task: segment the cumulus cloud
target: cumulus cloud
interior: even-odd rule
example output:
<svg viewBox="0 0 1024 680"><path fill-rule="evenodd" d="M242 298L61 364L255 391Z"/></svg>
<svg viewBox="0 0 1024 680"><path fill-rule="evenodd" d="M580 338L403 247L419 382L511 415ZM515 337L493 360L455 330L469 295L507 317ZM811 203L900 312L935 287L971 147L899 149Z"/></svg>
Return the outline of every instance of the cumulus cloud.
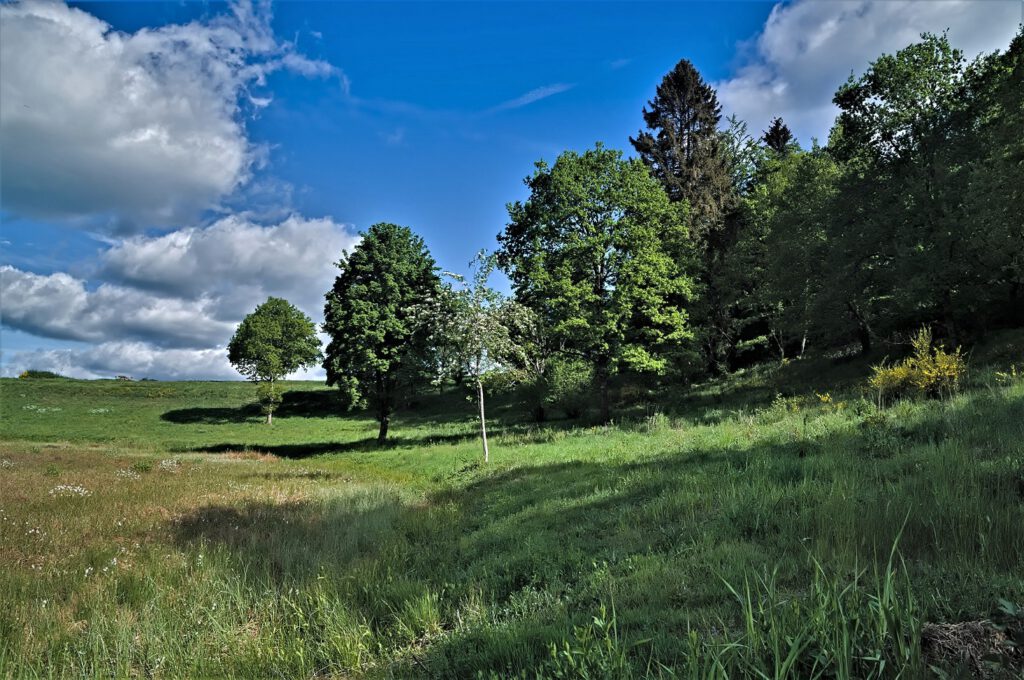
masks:
<svg viewBox="0 0 1024 680"><path fill-rule="evenodd" d="M1007 47L1022 20L1020 0L933 0L929 2L849 0L818 2L799 0L792 3L779 3L774 7L762 31L746 48L745 58L733 77L715 84L724 110L746 120L755 134L767 128L772 117L781 115L804 145L813 137L825 140L837 111L830 101L836 89L852 73L859 75L881 54L895 52L918 39L922 32L940 33L948 28L951 42L969 57Z"/></svg>
<svg viewBox="0 0 1024 680"><path fill-rule="evenodd" d="M337 275L336 260L358 242L358 235L329 219L307 219L294 215L275 225L263 226L238 216L227 217L206 228L188 228L159 236L133 237L115 242L102 257L97 286L63 272L42 275L7 266L0 267L0 294L3 326L42 337L97 343L89 348L18 352L4 358L7 373L30 367L80 377L106 377L117 374L145 375L158 378L238 378L226 359L225 347L239 321L270 295L287 298L317 322L322 318L323 297ZM299 377L323 377L318 368Z"/></svg>
<svg viewBox="0 0 1024 680"><path fill-rule="evenodd" d="M209 296L219 318L237 320L269 295L287 298L315 319L321 315L324 295L338 271L334 265L344 250L350 250L358 241L358 237L346 227L327 218L308 219L293 215L276 225L262 226L239 216L226 217L205 228L188 228L160 236L137 236L120 241L104 254L101 275L105 279L161 294L193 299Z"/></svg>
<svg viewBox="0 0 1024 680"><path fill-rule="evenodd" d="M14 352L6 360L0 372L4 377L14 377L27 368L51 371L70 377L86 379L109 378L119 375L127 375L137 379L145 377L161 380L238 380L239 376L227 360L226 350L220 349L163 349L141 342L106 342L88 348L76 349L34 350ZM321 380L326 376L320 367L291 374L290 379Z"/></svg>
<svg viewBox="0 0 1024 680"><path fill-rule="evenodd" d="M159 349L142 342L109 342L83 349L36 350L13 353L3 370L5 376L12 377L25 368L51 371L70 377L88 379L113 377L117 375L127 375L137 378L145 377L167 380L188 380L192 379L217 380L237 379L238 375L229 364L224 349Z"/></svg>
<svg viewBox="0 0 1024 680"><path fill-rule="evenodd" d="M27 0L0 4L0 168L4 180L1 205L9 211L36 217L87 221L93 227L99 219L124 230L171 224L211 207L245 182L262 151L247 139L242 110L263 107L271 100L254 92L272 71L286 69L307 77L343 76L331 65L303 57L291 43L277 41L270 28L268 13L243 0L232 5L232 14L203 23L197 22L122 33L86 12L55 1Z"/></svg>
<svg viewBox="0 0 1024 680"><path fill-rule="evenodd" d="M2 321L5 326L40 336L60 339L97 342L114 338L144 340L158 347L205 347L226 342L233 331L232 323L214 318L214 301L207 297L191 300L159 297L145 292L105 283L94 290L88 290L84 281L63 273L40 275L22 271L10 266L2 266L0 270L0 286L3 302Z"/></svg>

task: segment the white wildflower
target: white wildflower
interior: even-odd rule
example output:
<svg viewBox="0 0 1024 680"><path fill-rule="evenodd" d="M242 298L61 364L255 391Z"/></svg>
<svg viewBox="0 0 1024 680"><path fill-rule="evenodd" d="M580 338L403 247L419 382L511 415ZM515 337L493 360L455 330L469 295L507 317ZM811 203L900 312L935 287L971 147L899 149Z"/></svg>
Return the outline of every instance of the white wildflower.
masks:
<svg viewBox="0 0 1024 680"><path fill-rule="evenodd" d="M49 494L52 496L57 497L73 496L84 497L91 495L91 492L85 488L79 485L71 485L63 484L57 486L50 490Z"/></svg>
<svg viewBox="0 0 1024 680"><path fill-rule="evenodd" d="M159 464L159 469L169 472L176 472L180 466L179 460L175 459L164 459Z"/></svg>

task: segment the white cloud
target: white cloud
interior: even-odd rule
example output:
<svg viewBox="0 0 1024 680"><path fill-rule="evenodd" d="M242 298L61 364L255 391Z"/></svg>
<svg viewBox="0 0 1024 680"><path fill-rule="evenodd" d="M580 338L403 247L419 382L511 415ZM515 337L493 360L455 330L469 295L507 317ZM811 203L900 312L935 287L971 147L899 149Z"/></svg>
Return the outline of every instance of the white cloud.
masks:
<svg viewBox="0 0 1024 680"><path fill-rule="evenodd" d="M194 300L160 297L146 292L104 283L94 290L88 290L84 281L63 273L40 275L22 271L10 266L2 266L0 270L0 288L3 300L2 323L7 327L50 338L96 342L115 338L144 340L162 347L201 347L225 343L235 328L232 323L214 318L214 301L207 297Z"/></svg>
<svg viewBox="0 0 1024 680"><path fill-rule="evenodd" d="M125 285L189 299L210 296L218 318L238 320L269 295L287 298L314 319L321 317L324 294L330 287L337 273L335 265L343 250L350 250L358 241L358 237L344 226L327 218L307 219L293 215L275 226L261 226L238 216L225 218L206 228L187 228L158 237L138 236L121 241L103 255L102 277Z"/></svg>
<svg viewBox="0 0 1024 680"><path fill-rule="evenodd" d="M88 379L109 378L119 375L127 375L137 379L145 377L162 380L237 380L241 378L228 361L226 350L221 348L199 349L162 349L143 342L106 342L88 348L18 351L5 358L4 365L0 372L4 377L14 377L27 369L52 371L68 377ZM291 374L290 379L321 380L326 376L320 367Z"/></svg>
<svg viewBox="0 0 1024 680"><path fill-rule="evenodd" d="M270 101L253 93L270 72L284 68L307 77L342 76L330 65L305 58L289 43L277 42L270 29L268 12L255 9L245 0L232 5L232 14L214 20L121 33L84 11L56 2L28 0L0 5L0 166L3 177L3 206L8 210L36 217L109 222L124 230L172 223L214 206L246 180L262 152L249 141L243 124L240 100L257 109Z"/></svg>
<svg viewBox="0 0 1024 680"><path fill-rule="evenodd" d="M147 377L166 380L213 379L231 380L239 377L227 360L226 350L220 349L159 349L142 342L110 342L83 349L38 350L17 352L6 358L3 373L11 378L27 368L52 371L70 377L90 379L127 375L137 378Z"/></svg>
<svg viewBox="0 0 1024 680"><path fill-rule="evenodd" d="M773 117L781 115L803 144L808 145L813 135L824 143L837 111L831 102L833 94L852 72L859 76L873 60L885 53L893 53L917 40L922 32L940 33L948 28L951 42L970 58L980 53L1006 48L1018 29L1022 11L1020 0L932 0L928 2L848 0L817 2L801 0L791 3L779 3L774 7L761 33L747 47L748 55L733 77L715 84L725 113L734 113L747 122L755 135L766 128Z"/></svg>
<svg viewBox="0 0 1024 680"><path fill-rule="evenodd" d="M270 295L287 298L318 323L322 317L324 295L337 275L336 260L359 241L357 235L329 219L306 219L293 215L276 225L262 226L238 216L223 219L206 228L188 228L160 236L134 237L116 242L102 257L98 287L63 272L41 275L6 266L0 267L0 294L3 326L42 337L96 343L88 348L18 352L4 357L4 371L16 373L25 368L52 370L77 377L107 377L118 374L182 379L191 378L235 379L239 377L227 363L225 346L240 320ZM322 378L318 367L299 376Z"/></svg>

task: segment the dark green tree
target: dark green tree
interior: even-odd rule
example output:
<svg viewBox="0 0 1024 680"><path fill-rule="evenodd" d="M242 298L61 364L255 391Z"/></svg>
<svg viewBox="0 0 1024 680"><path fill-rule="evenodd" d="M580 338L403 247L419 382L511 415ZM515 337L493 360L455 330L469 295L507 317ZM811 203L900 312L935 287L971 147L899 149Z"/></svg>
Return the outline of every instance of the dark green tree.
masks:
<svg viewBox="0 0 1024 680"><path fill-rule="evenodd" d="M1024 325L1024 133L1024 32L1023 27L1007 50L978 60L968 68L964 96L970 103L954 122L959 133L951 147L959 162L955 167L955 186L961 190L963 215L967 216L960 228L970 226L971 247L960 262L970 267L969 275L963 275L955 291L958 308L963 314L962 323L982 326L975 331L983 332L985 325Z"/></svg>
<svg viewBox="0 0 1024 680"><path fill-rule="evenodd" d="M328 384L338 386L348 408L370 407L379 421L378 444L386 441L391 417L401 398L407 397L427 381L425 367L430 365L429 320L421 311L439 294L440 283L435 264L422 239L406 227L385 223L372 225L351 253L344 253L337 265L341 271L326 298L324 330L330 337L324 361Z"/></svg>
<svg viewBox="0 0 1024 680"><path fill-rule="evenodd" d="M672 201L688 204L695 257L686 263L695 281L696 293L690 316L706 369L715 372L728 369L735 363L737 343L747 329L756 324L760 315L748 305L749 291L756 287L756 282L747 280L733 250L745 236L746 223L740 210L740 197L752 181L758 148L741 121L731 118L727 130L720 130L721 110L716 93L688 60L682 60L666 75L643 111L646 129L630 140L640 157L663 186Z"/></svg>
<svg viewBox="0 0 1024 680"><path fill-rule="evenodd" d="M261 383L259 392L260 400L266 413L268 425L272 423L272 414L281 398L275 385L276 381L302 368L313 366L320 360L320 343L317 337L315 324L304 314L284 299L270 297L242 321L228 344L228 357L233 366L243 375L255 382Z"/></svg>
<svg viewBox="0 0 1024 680"><path fill-rule="evenodd" d="M768 129L763 133L762 140L765 146L772 151L781 156L790 153L796 147L796 143L791 131L783 121L781 117L776 117L772 121Z"/></svg>
<svg viewBox="0 0 1024 680"><path fill-rule="evenodd" d="M718 129L721 118L721 108L714 89L706 83L690 61L682 60L666 75L656 89L655 97L649 101L642 113L646 128L629 140L653 175L661 182L673 202L685 201L689 204L691 227L698 242L719 226L732 193L731 177L722 150L722 138Z"/></svg>
<svg viewBox="0 0 1024 680"><path fill-rule="evenodd" d="M845 319L845 310L830 308L837 298L831 294L844 283L836 279L833 269L842 263L832 261L828 238L830 223L838 207L836 201L839 167L832 157L817 146L806 152L797 150L768 160L769 167L747 199L749 220L758 227L759 238L755 240L765 250L756 260L763 263L757 295L766 309L770 310L770 336L781 357L785 358L789 346L802 353L812 332L831 338L844 329L836 327L836 320Z"/></svg>
<svg viewBox="0 0 1024 680"><path fill-rule="evenodd" d="M689 244L680 206L671 204L664 191L639 160L623 160L621 152L598 146L584 153L564 152L551 167L540 161L533 176L524 181L531 191L527 201L508 204L510 221L500 237L499 264L510 275L517 300L537 313L562 349L593 364L601 398L601 419L610 419L609 376L622 366L645 371L665 371L669 358L690 335L685 306L691 294L691 282L678 260Z"/></svg>
<svg viewBox="0 0 1024 680"><path fill-rule="evenodd" d="M853 77L837 91L834 101L841 108L830 142L830 151L846 166L841 189L845 220L836 220L831 242L850 261L861 265L845 279L850 307L862 334L869 323L872 333L884 334L901 329L905 331L936 319L945 326L947 336L957 336L957 292L967 272L961 265L970 260L974 236L961 207L960 190L954 171L962 159L950 156L950 140L957 135L955 121L968 100L963 96L964 59L945 37L925 34L921 40L892 55L882 55L858 78Z"/></svg>

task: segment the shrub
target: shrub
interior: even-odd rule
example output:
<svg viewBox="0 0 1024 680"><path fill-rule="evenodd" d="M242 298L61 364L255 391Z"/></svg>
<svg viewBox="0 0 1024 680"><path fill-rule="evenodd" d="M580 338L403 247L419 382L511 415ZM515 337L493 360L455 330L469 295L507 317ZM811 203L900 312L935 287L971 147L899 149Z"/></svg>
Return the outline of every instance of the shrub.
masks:
<svg viewBox="0 0 1024 680"><path fill-rule="evenodd" d="M863 432L863 440L865 451L869 456L877 458L884 458L900 453L906 444L906 434L885 411L873 411L863 416L860 426Z"/></svg>
<svg viewBox="0 0 1024 680"><path fill-rule="evenodd" d="M873 374L868 382L870 388L877 391L879 406L891 400L911 395L920 395L932 398L944 398L958 393L966 372L966 363L960 348L948 353L943 346L933 347L931 331L925 326L912 339L913 354L902 361L892 365L883 364L872 367Z"/></svg>
<svg viewBox="0 0 1024 680"><path fill-rule="evenodd" d="M19 375L19 379L65 379L66 377L54 372L48 371L30 369L24 371Z"/></svg>

